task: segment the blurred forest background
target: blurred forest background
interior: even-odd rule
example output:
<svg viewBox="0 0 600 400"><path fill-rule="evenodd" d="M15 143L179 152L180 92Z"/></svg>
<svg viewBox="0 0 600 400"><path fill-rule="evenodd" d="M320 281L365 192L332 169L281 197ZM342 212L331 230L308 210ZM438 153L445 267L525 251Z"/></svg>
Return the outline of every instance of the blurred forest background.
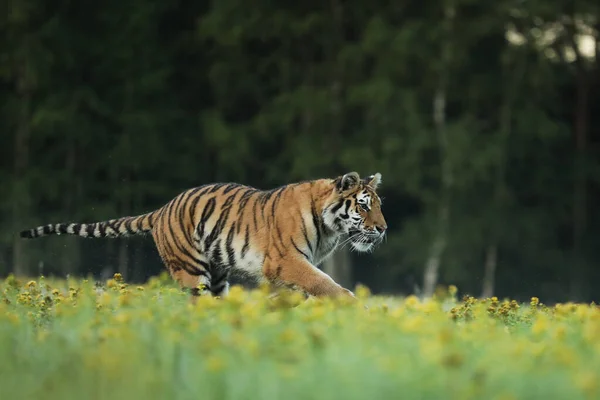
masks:
<svg viewBox="0 0 600 400"><path fill-rule="evenodd" d="M143 213L163 205L183 189L216 181L235 181L266 188L304 179L336 176L356 169L361 175L382 172L384 209L389 227L389 239L372 254L340 253L322 267L348 288L362 282L379 294L431 293L438 284L452 284L474 296L509 296L524 300L536 295L546 302L600 300L600 1L496 0L385 1L340 0L296 2L247 1L135 0L76 1L1 0L0 105L0 216L0 274L106 277L119 270L129 281L142 281L163 270L150 237L123 239L88 239L60 236L27 241L17 238L19 230L51 222L87 222Z"/></svg>

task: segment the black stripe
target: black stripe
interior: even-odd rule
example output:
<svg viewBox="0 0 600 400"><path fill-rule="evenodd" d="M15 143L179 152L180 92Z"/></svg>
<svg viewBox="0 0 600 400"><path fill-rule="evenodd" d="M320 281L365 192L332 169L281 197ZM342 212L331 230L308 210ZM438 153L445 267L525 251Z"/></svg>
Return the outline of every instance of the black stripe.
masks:
<svg viewBox="0 0 600 400"><path fill-rule="evenodd" d="M175 240L173 242L164 242L169 248L171 252L171 256L179 261L182 265L188 265L196 270L201 271L200 266L207 269L210 266L207 262L193 255L187 248L183 247ZM173 246L177 249L179 253L188 258L188 259L181 258L181 255L174 252ZM201 275L201 273L197 272L194 273L190 272L190 274L195 275ZM185 270L189 272L188 268Z"/></svg>
<svg viewBox="0 0 600 400"><path fill-rule="evenodd" d="M216 207L216 201L215 197L211 197L206 203L203 208L200 221L197 228L198 236L201 241L204 238L205 228L207 222L213 214Z"/></svg>
<svg viewBox="0 0 600 400"><path fill-rule="evenodd" d="M201 197L207 194L211 190L211 186L205 185L206 186L201 186L199 187L204 189L199 192L198 192L197 196L200 197Z"/></svg>
<svg viewBox="0 0 600 400"><path fill-rule="evenodd" d="M195 217L198 203L201 197L198 195L191 201L189 213L190 221L193 225L195 222Z"/></svg>
<svg viewBox="0 0 600 400"><path fill-rule="evenodd" d="M234 189L241 186L242 185L240 185L236 183L231 183L227 185L227 187L223 190L222 194L226 194L228 193Z"/></svg>
<svg viewBox="0 0 600 400"><path fill-rule="evenodd" d="M172 243L169 243L169 241L165 241L165 243L170 249L172 253L172 256L180 261L182 265L187 264L191 264L192 267L197 268L193 263L200 265L207 269L208 264L204 261L194 256L185 246L185 244L178 243L175 239L176 237L173 230L173 225L168 222L172 220L173 211L179 206L185 196L180 196L175 202L170 205L169 209L169 213L167 217L167 229L172 239ZM187 260L182 259L179 255L173 252L173 245L181 253L188 258L194 262L191 263ZM186 271L193 275L194 274L186 269ZM193 244L188 242L191 246Z"/></svg>
<svg viewBox="0 0 600 400"><path fill-rule="evenodd" d="M285 246L283 243L282 233L281 232L278 224L275 224L275 226L276 232L280 243L282 247L283 245L283 250L281 249L280 248L276 241L274 241L272 242L279 254L279 256L283 258L284 254Z"/></svg>
<svg viewBox="0 0 600 400"><path fill-rule="evenodd" d="M189 274L195 276L203 276L207 278L208 279L210 279L210 274L205 270L199 268L193 265L188 264L184 262L183 261L180 265L183 270L184 270ZM200 265L207 269L209 264L203 261L199 261Z"/></svg>
<svg viewBox="0 0 600 400"><path fill-rule="evenodd" d="M141 220L141 229L145 230L147 229L143 226L146 225L150 228L152 227L151 217L152 219L152 213L147 213Z"/></svg>
<svg viewBox="0 0 600 400"><path fill-rule="evenodd" d="M220 294L224 289L227 283L227 282L225 279L220 285L211 288L211 292L216 296L220 295Z"/></svg>
<svg viewBox="0 0 600 400"><path fill-rule="evenodd" d="M133 220L130 218L126 218L124 223L127 234L134 234L135 232L132 227Z"/></svg>
<svg viewBox="0 0 600 400"><path fill-rule="evenodd" d="M229 272L225 271L210 283L213 290L217 290L225 284L229 276Z"/></svg>
<svg viewBox="0 0 600 400"><path fill-rule="evenodd" d="M115 236L117 237L121 235L121 234L119 230L121 226L122 222L121 220L116 220L112 222L112 226L115 232Z"/></svg>
<svg viewBox="0 0 600 400"><path fill-rule="evenodd" d="M223 265L223 261L221 247L221 242L219 239L215 244L215 248L213 251L211 265L211 271L213 271L222 267Z"/></svg>
<svg viewBox="0 0 600 400"><path fill-rule="evenodd" d="M298 247L293 238L291 238L292 246L293 244L294 248L308 260L310 261L309 258L309 256Z"/></svg>
<svg viewBox="0 0 600 400"><path fill-rule="evenodd" d="M241 251L241 255L243 259L249 248L249 227L250 226L246 225L245 236L245 241Z"/></svg>
<svg viewBox="0 0 600 400"><path fill-rule="evenodd" d="M227 264L229 267L233 267L235 263L235 257L234 250L232 246L233 239L235 230L235 223L233 223L229 231L225 244L226 251L227 257Z"/></svg>
<svg viewBox="0 0 600 400"><path fill-rule="evenodd" d="M349 198L348 200L345 201L345 209L344 214L340 215L340 217L344 219L348 219L349 217L349 216L348 212L352 202Z"/></svg>
<svg viewBox="0 0 600 400"><path fill-rule="evenodd" d="M256 192L256 190L252 188L245 188L244 192L241 196L239 201L239 205L238 214L241 214L243 210L250 198L251 198L252 194Z"/></svg>
<svg viewBox="0 0 600 400"><path fill-rule="evenodd" d="M123 222L122 219L117 219L112 222L112 227L113 225L115 232L116 230L116 236L120 236L121 235L120 228Z"/></svg>
<svg viewBox="0 0 600 400"><path fill-rule="evenodd" d="M238 203L238 209L237 216L238 220L241 220L246 209L247 202L248 202L255 190L251 188L245 188L244 192L241 195L240 199ZM238 223L237 228L237 234L239 234L241 229L242 225L241 223Z"/></svg>
<svg viewBox="0 0 600 400"><path fill-rule="evenodd" d="M73 223L75 224L72 224L73 232L75 235L79 235L81 227L81 224L77 223Z"/></svg>
<svg viewBox="0 0 600 400"><path fill-rule="evenodd" d="M271 214L272 218L275 218L276 210L276 206L281 198L282 194L283 194L287 187L286 188L285 186L280 188L275 192L277 193L275 197L275 199L273 199L271 210Z"/></svg>
<svg viewBox="0 0 600 400"><path fill-rule="evenodd" d="M53 233L53 230L51 226L49 225L44 225L43 228L43 232L45 235L49 235L49 234Z"/></svg>
<svg viewBox="0 0 600 400"><path fill-rule="evenodd" d="M252 210L254 227L254 231L258 230L257 229L257 206L259 199L258 195L257 197L256 195Z"/></svg>
<svg viewBox="0 0 600 400"><path fill-rule="evenodd" d="M221 214L214 227L211 232L205 240L206 249L209 249L211 245L222 232L226 225L233 202L236 196L240 189L229 196L224 202L221 208Z"/></svg>
<svg viewBox="0 0 600 400"><path fill-rule="evenodd" d="M344 203L344 199L341 199L331 210L332 213L334 213L338 211Z"/></svg>
<svg viewBox="0 0 600 400"><path fill-rule="evenodd" d="M94 232L96 224L86 224L85 227L86 232L88 237L94 237Z"/></svg>
<svg viewBox="0 0 600 400"><path fill-rule="evenodd" d="M24 230L20 232L19 236L22 238L26 238L31 239L37 237L37 236L34 230L32 229L28 230Z"/></svg>
<svg viewBox="0 0 600 400"><path fill-rule="evenodd" d="M321 231L320 227L321 227L320 219L317 213L316 206L314 200L312 200L311 204L311 208L312 220L315 227L316 233L316 241L315 250L318 249L321 241Z"/></svg>
<svg viewBox="0 0 600 400"><path fill-rule="evenodd" d="M137 217L136 216L132 222L132 225L136 233L143 231L142 226L141 221L142 223L143 217Z"/></svg>
<svg viewBox="0 0 600 400"><path fill-rule="evenodd" d="M264 206L273 195L275 192L275 190L268 190L270 191L263 192L261 198L261 202L263 206Z"/></svg>
<svg viewBox="0 0 600 400"><path fill-rule="evenodd" d="M229 207L223 211L223 209L215 225L210 233L206 238L204 242L206 251L210 248L213 243L222 232L223 229L228 218L229 212Z"/></svg>
<svg viewBox="0 0 600 400"><path fill-rule="evenodd" d="M197 195L191 202L189 211L189 215L191 227L191 231L190 234L191 238L189 240L194 243L195 247L199 247L200 242L200 238L195 237L198 235L194 235L193 232L197 232L197 227L195 224L195 218L197 209L197 205L200 199L200 195Z"/></svg>
<svg viewBox="0 0 600 400"><path fill-rule="evenodd" d="M185 225L185 220L184 215L186 211L186 207L188 204L188 199L193 195L195 191L200 189L196 188L181 195L182 199L179 206L178 213L178 223L179 227L188 243L193 247L192 235L188 228Z"/></svg>
<svg viewBox="0 0 600 400"><path fill-rule="evenodd" d="M204 185L195 188L190 191L190 195L188 196L188 200L193 196L195 196L190 205L189 216L190 214L190 221L192 225L195 224L195 217L197 209L197 205L202 196L212 188L209 186ZM202 233L199 228L200 224L199 222L198 226L191 228L196 230L199 236ZM193 240L191 232L187 232L190 234L187 237L190 242L194 241ZM208 202L205 204L201 218L203 218ZM209 215L205 218L207 219L211 216ZM212 214L212 211L209 213ZM214 203L213 208L214 210ZM214 196L213 199L214 202Z"/></svg>
<svg viewBox="0 0 600 400"><path fill-rule="evenodd" d="M265 206L266 202L272 195L272 191L268 191L270 192L263 192L260 197L260 202L261 208L260 206L261 215L263 222L267 222L267 226L268 225L268 221L266 221L264 212L265 210Z"/></svg>
<svg viewBox="0 0 600 400"><path fill-rule="evenodd" d="M98 225L100 237L105 237L106 235L106 224L104 223L99 223L99 225Z"/></svg>
<svg viewBox="0 0 600 400"><path fill-rule="evenodd" d="M56 226L56 230L60 233L63 234L67 234L67 229L68 225L66 224L59 224Z"/></svg>
<svg viewBox="0 0 600 400"><path fill-rule="evenodd" d="M176 212L180 212L180 210L179 206L183 200L185 196L185 194L183 194L172 200L168 208L168 213L166 223L167 223L167 227L172 238L176 237L173 230L173 223L172 225L173 218L173 214Z"/></svg>
<svg viewBox="0 0 600 400"><path fill-rule="evenodd" d="M206 192L209 193L214 193L220 189L227 184L223 183L219 183L211 186L211 188Z"/></svg>
<svg viewBox="0 0 600 400"><path fill-rule="evenodd" d="M300 215L300 219L302 223L301 229L306 243L308 247L311 254L315 254L313 252L312 245L308 236L307 228L303 217L301 213Z"/></svg>

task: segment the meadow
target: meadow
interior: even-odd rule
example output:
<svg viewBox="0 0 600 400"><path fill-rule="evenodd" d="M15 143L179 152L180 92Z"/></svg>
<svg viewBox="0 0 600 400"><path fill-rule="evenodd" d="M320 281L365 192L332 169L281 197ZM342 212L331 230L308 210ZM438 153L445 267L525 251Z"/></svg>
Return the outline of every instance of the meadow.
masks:
<svg viewBox="0 0 600 400"><path fill-rule="evenodd" d="M226 299L202 298L193 306L186 295L167 279L158 276L141 286L127 284L118 274L111 280L99 283L84 279L54 280L42 278L20 281L9 275L0 285L0 399L261 399L551 399L595 399L600 397L600 308L593 304L559 304L547 306L534 296L529 304L507 299L456 298L456 287L440 290L433 299L422 301L416 297L396 298L372 296L366 287L356 287L357 301L305 298L298 293L286 292L270 298L265 288L247 290L234 286Z"/></svg>

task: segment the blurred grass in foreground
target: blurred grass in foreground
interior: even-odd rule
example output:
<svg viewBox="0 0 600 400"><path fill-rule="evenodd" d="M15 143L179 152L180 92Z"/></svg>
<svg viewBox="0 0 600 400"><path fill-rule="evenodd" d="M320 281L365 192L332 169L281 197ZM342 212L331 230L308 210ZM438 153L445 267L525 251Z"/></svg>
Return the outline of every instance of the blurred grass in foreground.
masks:
<svg viewBox="0 0 600 400"><path fill-rule="evenodd" d="M0 392L1 399L262 399L567 399L571 400L600 398L600 308L593 304L559 304L548 308L533 297L530 305L508 300L463 298L460 302L454 298L455 288L439 293L434 299L422 302L413 296L403 299L371 296L365 287L355 290L360 300L354 304L326 299L304 299L300 294L285 292L271 299L264 290L245 291L234 286L226 299L201 298L195 307L188 302L188 296L166 280L155 278L142 286L130 286L118 276L100 285L86 280L53 280L41 278L27 282L10 277L0 284Z"/></svg>

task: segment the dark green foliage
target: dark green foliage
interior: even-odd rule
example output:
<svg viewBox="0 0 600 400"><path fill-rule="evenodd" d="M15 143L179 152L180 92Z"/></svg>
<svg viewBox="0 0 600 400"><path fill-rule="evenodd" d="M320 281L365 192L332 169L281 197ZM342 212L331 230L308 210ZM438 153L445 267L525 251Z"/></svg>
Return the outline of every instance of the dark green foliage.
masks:
<svg viewBox="0 0 600 400"><path fill-rule="evenodd" d="M424 266L432 256L432 243L443 238L438 281L478 295L484 282L494 278L495 295L526 299L535 294L547 300L598 300L591 283L599 278L600 213L595 205L600 201L599 58L573 52L573 39L579 31L598 43L600 11L595 1L579 2L575 12L566 3L456 0L431 3L380 1L343 1L296 3L221 1L216 2L115 0L106 2L53 2L2 0L6 13L0 17L0 177L1 187L0 272L110 275L116 269L139 281L159 271L161 266L149 239L90 241L63 237L25 243L15 239L19 230L47 222L88 221L138 214L161 206L184 188L216 181L236 181L267 188L293 181L340 174L353 170L366 174L382 172L384 207L390 229L388 241L372 255L354 257L354 278L378 292L406 292L422 286ZM445 100L442 125L434 122L434 98L441 93ZM496 270L486 276L486 257L493 254ZM540 41L543 31L553 28L556 41ZM507 28L517 37L519 43L507 41ZM442 209L448 212L447 225L441 223Z"/></svg>

